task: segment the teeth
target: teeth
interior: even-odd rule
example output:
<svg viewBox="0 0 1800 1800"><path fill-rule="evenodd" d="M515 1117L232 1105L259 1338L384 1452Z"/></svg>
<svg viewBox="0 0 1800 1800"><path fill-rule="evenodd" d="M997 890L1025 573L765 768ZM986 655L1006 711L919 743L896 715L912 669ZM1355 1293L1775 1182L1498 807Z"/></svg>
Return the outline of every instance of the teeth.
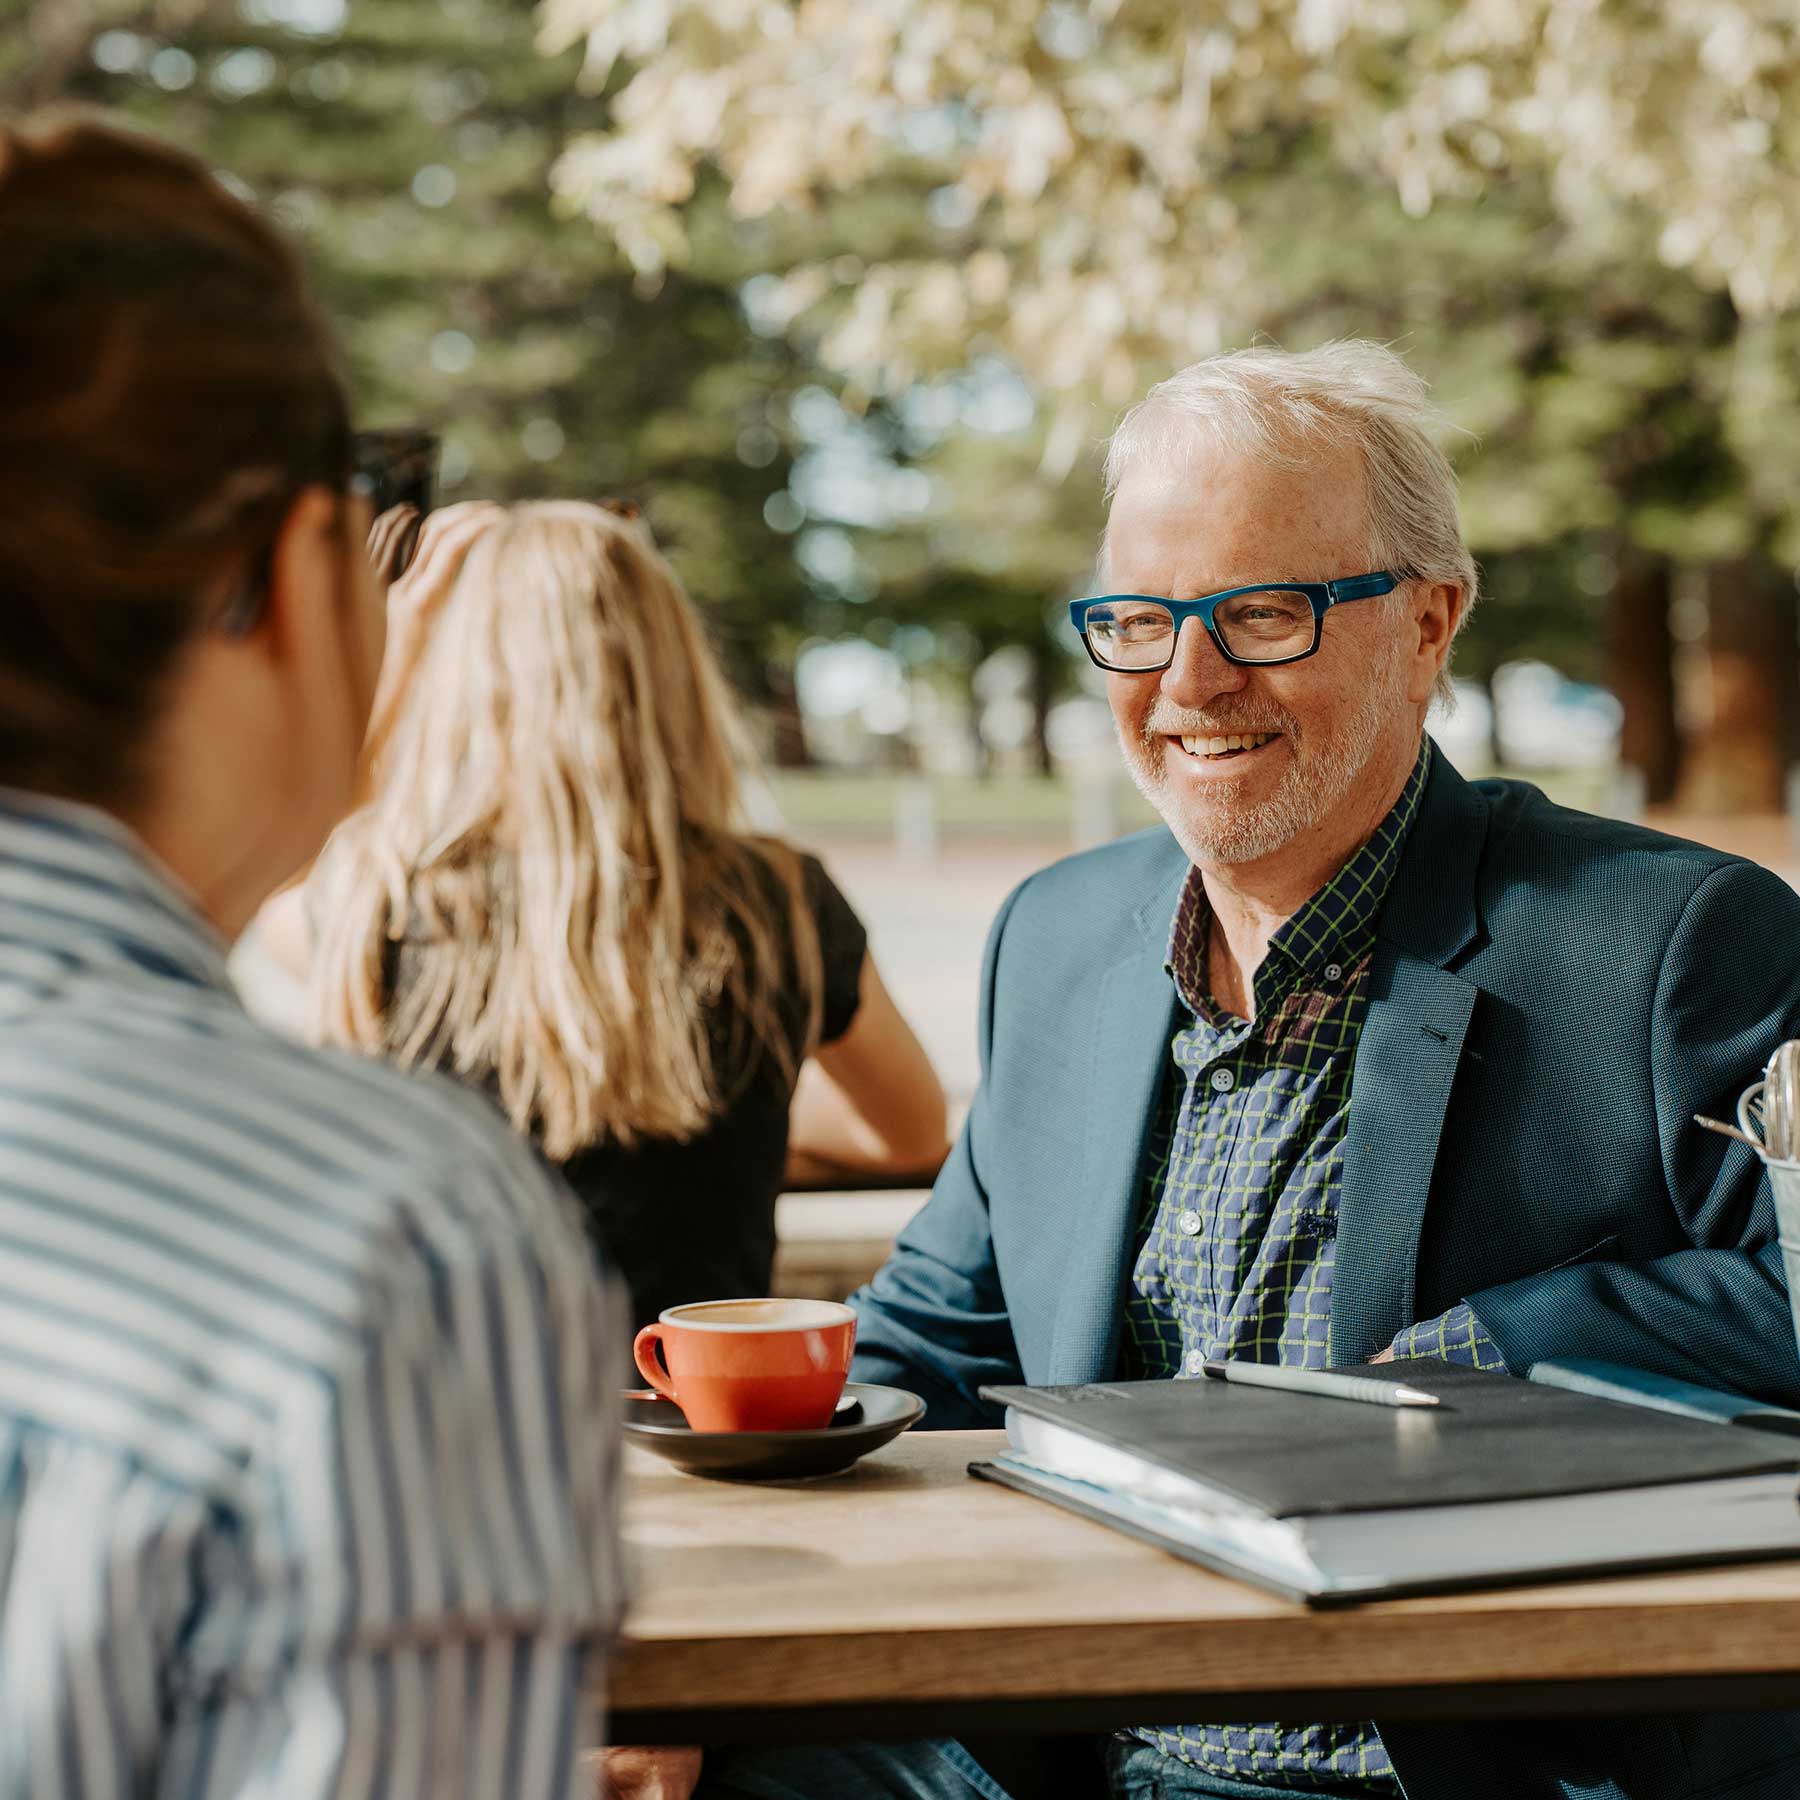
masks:
<svg viewBox="0 0 1800 1800"><path fill-rule="evenodd" d="M1186 753L1198 757L1216 757L1238 750L1259 747L1279 734L1273 733L1253 733L1210 737L1182 736L1180 741Z"/></svg>

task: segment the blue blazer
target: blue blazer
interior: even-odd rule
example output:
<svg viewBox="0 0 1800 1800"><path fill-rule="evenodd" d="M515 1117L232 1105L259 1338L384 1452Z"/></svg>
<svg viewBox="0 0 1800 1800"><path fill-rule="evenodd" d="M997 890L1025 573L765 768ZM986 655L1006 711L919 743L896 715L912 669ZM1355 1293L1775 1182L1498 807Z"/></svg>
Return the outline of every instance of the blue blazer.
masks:
<svg viewBox="0 0 1800 1800"><path fill-rule="evenodd" d="M1779 1041L1800 1034L1800 897L1767 870L1694 844L1554 806L1530 785L1464 781L1438 753L1382 917L1352 1085L1331 1306L1330 1360L1342 1364L1373 1357L1405 1327L1468 1299L1518 1375L1542 1358L1599 1358L1800 1406L1800 1366L1766 1179L1750 1152L1692 1124L1695 1111L1725 1118ZM1059 863L1028 879L1004 904L986 946L980 1009L981 1082L963 1133L929 1200L872 1283L852 1298L860 1319L855 1377L918 1391L938 1429L998 1424L975 1390L985 1383L1077 1384L1114 1375L1135 1238L1143 1152L1179 1004L1163 960L1187 858L1161 827ZM1789 1799L1800 1790L1800 1715L1521 1726L1381 1725L1409 1800Z"/></svg>

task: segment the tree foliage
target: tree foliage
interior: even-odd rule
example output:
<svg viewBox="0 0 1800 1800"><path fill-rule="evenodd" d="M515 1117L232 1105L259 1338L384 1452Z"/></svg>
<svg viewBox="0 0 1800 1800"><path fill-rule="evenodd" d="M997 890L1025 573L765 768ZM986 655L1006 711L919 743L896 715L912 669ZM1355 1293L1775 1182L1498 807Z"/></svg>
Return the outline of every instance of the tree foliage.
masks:
<svg viewBox="0 0 1800 1800"><path fill-rule="evenodd" d="M253 190L300 241L340 336L358 417L369 424L419 422L443 434L445 496L625 495L639 498L728 651L740 681L762 691L770 653L799 631L809 590L786 538L764 523L764 505L785 486L791 461L787 404L805 369L782 338L749 330L737 297L745 266L721 196L693 208L691 264L648 293L609 238L562 217L551 195L550 170L578 134L606 123L605 104L578 91L576 57L544 58L527 6L464 0L35 0L18 32L0 31L0 103L76 99L106 105L193 148Z"/></svg>
<svg viewBox="0 0 1800 1800"><path fill-rule="evenodd" d="M1800 108L1800 20L1787 0L1257 0L1206 8L1159 0L542 0L546 43L583 46L587 83L617 88L610 126L570 147L557 180L646 272L682 255L682 210L703 163L725 171L737 209L754 215L864 183L899 156L937 145L951 164L941 210L967 222L961 257L894 257L869 268L825 347L833 360L887 386L958 355L971 335L988 334L1048 389L1094 391L1112 405L1133 397L1145 369L1186 360L1221 342L1249 273L1258 222L1223 186L1246 141L1297 127L1323 131L1345 170L1390 184L1410 217L1424 217L1439 198L1480 194L1508 172L1546 170L1557 209L1582 226L1638 204L1657 220L1656 255L1728 290L1741 313L1771 315L1800 302ZM794 273L797 304L832 286L832 271L820 265Z"/></svg>
<svg viewBox="0 0 1800 1800"><path fill-rule="evenodd" d="M9 0L0 0L0 105L70 95L121 107L246 179L302 238L341 329L362 415L442 428L453 493L623 492L641 497L753 693L776 698L807 635L856 634L961 665L1007 642L1033 649L1041 698L1080 669L1056 605L1087 578L1100 515L1096 452L1119 407L1179 362L1262 333L1295 347L1347 333L1393 341L1427 376L1456 424L1467 523L1489 594L1458 654L1477 679L1520 654L1618 681L1624 617L1653 621L1674 569L1691 571L1684 593L1776 592L1800 558L1800 494L1790 450L1800 423L1800 14L1775 0L1225 0L549 0L309 0Z"/></svg>
<svg viewBox="0 0 1800 1800"><path fill-rule="evenodd" d="M820 216L908 168L932 231L846 270L823 256L784 272L782 311L862 393L889 396L978 352L1005 355L1038 390L1040 471L1058 482L1148 382L1202 353L1264 333L1294 347L1344 333L1397 342L1471 438L1459 447L1469 535L1487 570L1489 598L1460 654L1479 678L1509 656L1538 653L1635 694L1666 693L1670 645L1647 593L1667 595L1672 564L1714 594L1750 583L1785 618L1800 554L1800 492L1787 451L1800 417L1800 15L1784 0L1245 0L1203 8L1149 0L541 0L546 44L583 48L585 82L612 97L611 125L576 142L555 171L560 190L610 233L647 279L684 260L693 183L717 170L744 217ZM1755 790L1766 804L1787 751L1768 744ZM1627 616L1654 629L1648 659L1632 655ZM955 485L945 497L951 513L980 487ZM1663 701L1651 739L1676 729Z"/></svg>

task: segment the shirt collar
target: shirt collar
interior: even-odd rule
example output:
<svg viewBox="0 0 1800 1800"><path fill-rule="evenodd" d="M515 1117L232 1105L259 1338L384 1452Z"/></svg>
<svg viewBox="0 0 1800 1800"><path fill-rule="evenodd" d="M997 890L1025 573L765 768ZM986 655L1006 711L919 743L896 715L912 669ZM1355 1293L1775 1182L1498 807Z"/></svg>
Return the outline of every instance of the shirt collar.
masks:
<svg viewBox="0 0 1800 1800"><path fill-rule="evenodd" d="M6 937L81 966L130 966L157 976L234 992L226 964L228 947L178 878L119 819L90 806L0 786L0 921Z"/></svg>
<svg viewBox="0 0 1800 1800"><path fill-rule="evenodd" d="M1285 922L1270 941L1270 956L1293 974L1321 976L1328 965L1353 963L1373 945L1378 920L1429 774L1432 744L1424 737L1412 771L1398 799L1370 837L1327 882ZM1204 1018L1211 1003L1205 960L1212 913L1199 867L1192 867L1185 878L1172 923L1166 962L1168 971L1189 1008ZM1266 984L1275 973L1267 960L1256 981L1259 1015L1270 997Z"/></svg>
<svg viewBox="0 0 1800 1800"><path fill-rule="evenodd" d="M1429 773L1431 746L1426 738L1402 793L1371 836L1328 883L1311 897L1275 934L1269 947L1310 974L1319 974L1328 963L1353 961L1372 947L1378 920Z"/></svg>

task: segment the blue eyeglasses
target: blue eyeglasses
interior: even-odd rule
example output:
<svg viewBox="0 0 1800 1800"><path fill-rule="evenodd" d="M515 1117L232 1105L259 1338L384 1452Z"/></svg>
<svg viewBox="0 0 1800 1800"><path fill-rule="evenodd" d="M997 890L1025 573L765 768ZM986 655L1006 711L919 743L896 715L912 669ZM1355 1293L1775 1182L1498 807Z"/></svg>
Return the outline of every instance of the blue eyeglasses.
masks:
<svg viewBox="0 0 1800 1800"><path fill-rule="evenodd" d="M1286 582L1231 589L1187 600L1121 593L1070 602L1070 617L1092 661L1103 670L1133 673L1161 672L1172 664L1181 627L1191 617L1199 620L1226 659L1237 664L1264 666L1294 662L1313 655L1320 646L1324 614L1332 606L1391 593L1410 573L1381 571L1324 582Z"/></svg>

